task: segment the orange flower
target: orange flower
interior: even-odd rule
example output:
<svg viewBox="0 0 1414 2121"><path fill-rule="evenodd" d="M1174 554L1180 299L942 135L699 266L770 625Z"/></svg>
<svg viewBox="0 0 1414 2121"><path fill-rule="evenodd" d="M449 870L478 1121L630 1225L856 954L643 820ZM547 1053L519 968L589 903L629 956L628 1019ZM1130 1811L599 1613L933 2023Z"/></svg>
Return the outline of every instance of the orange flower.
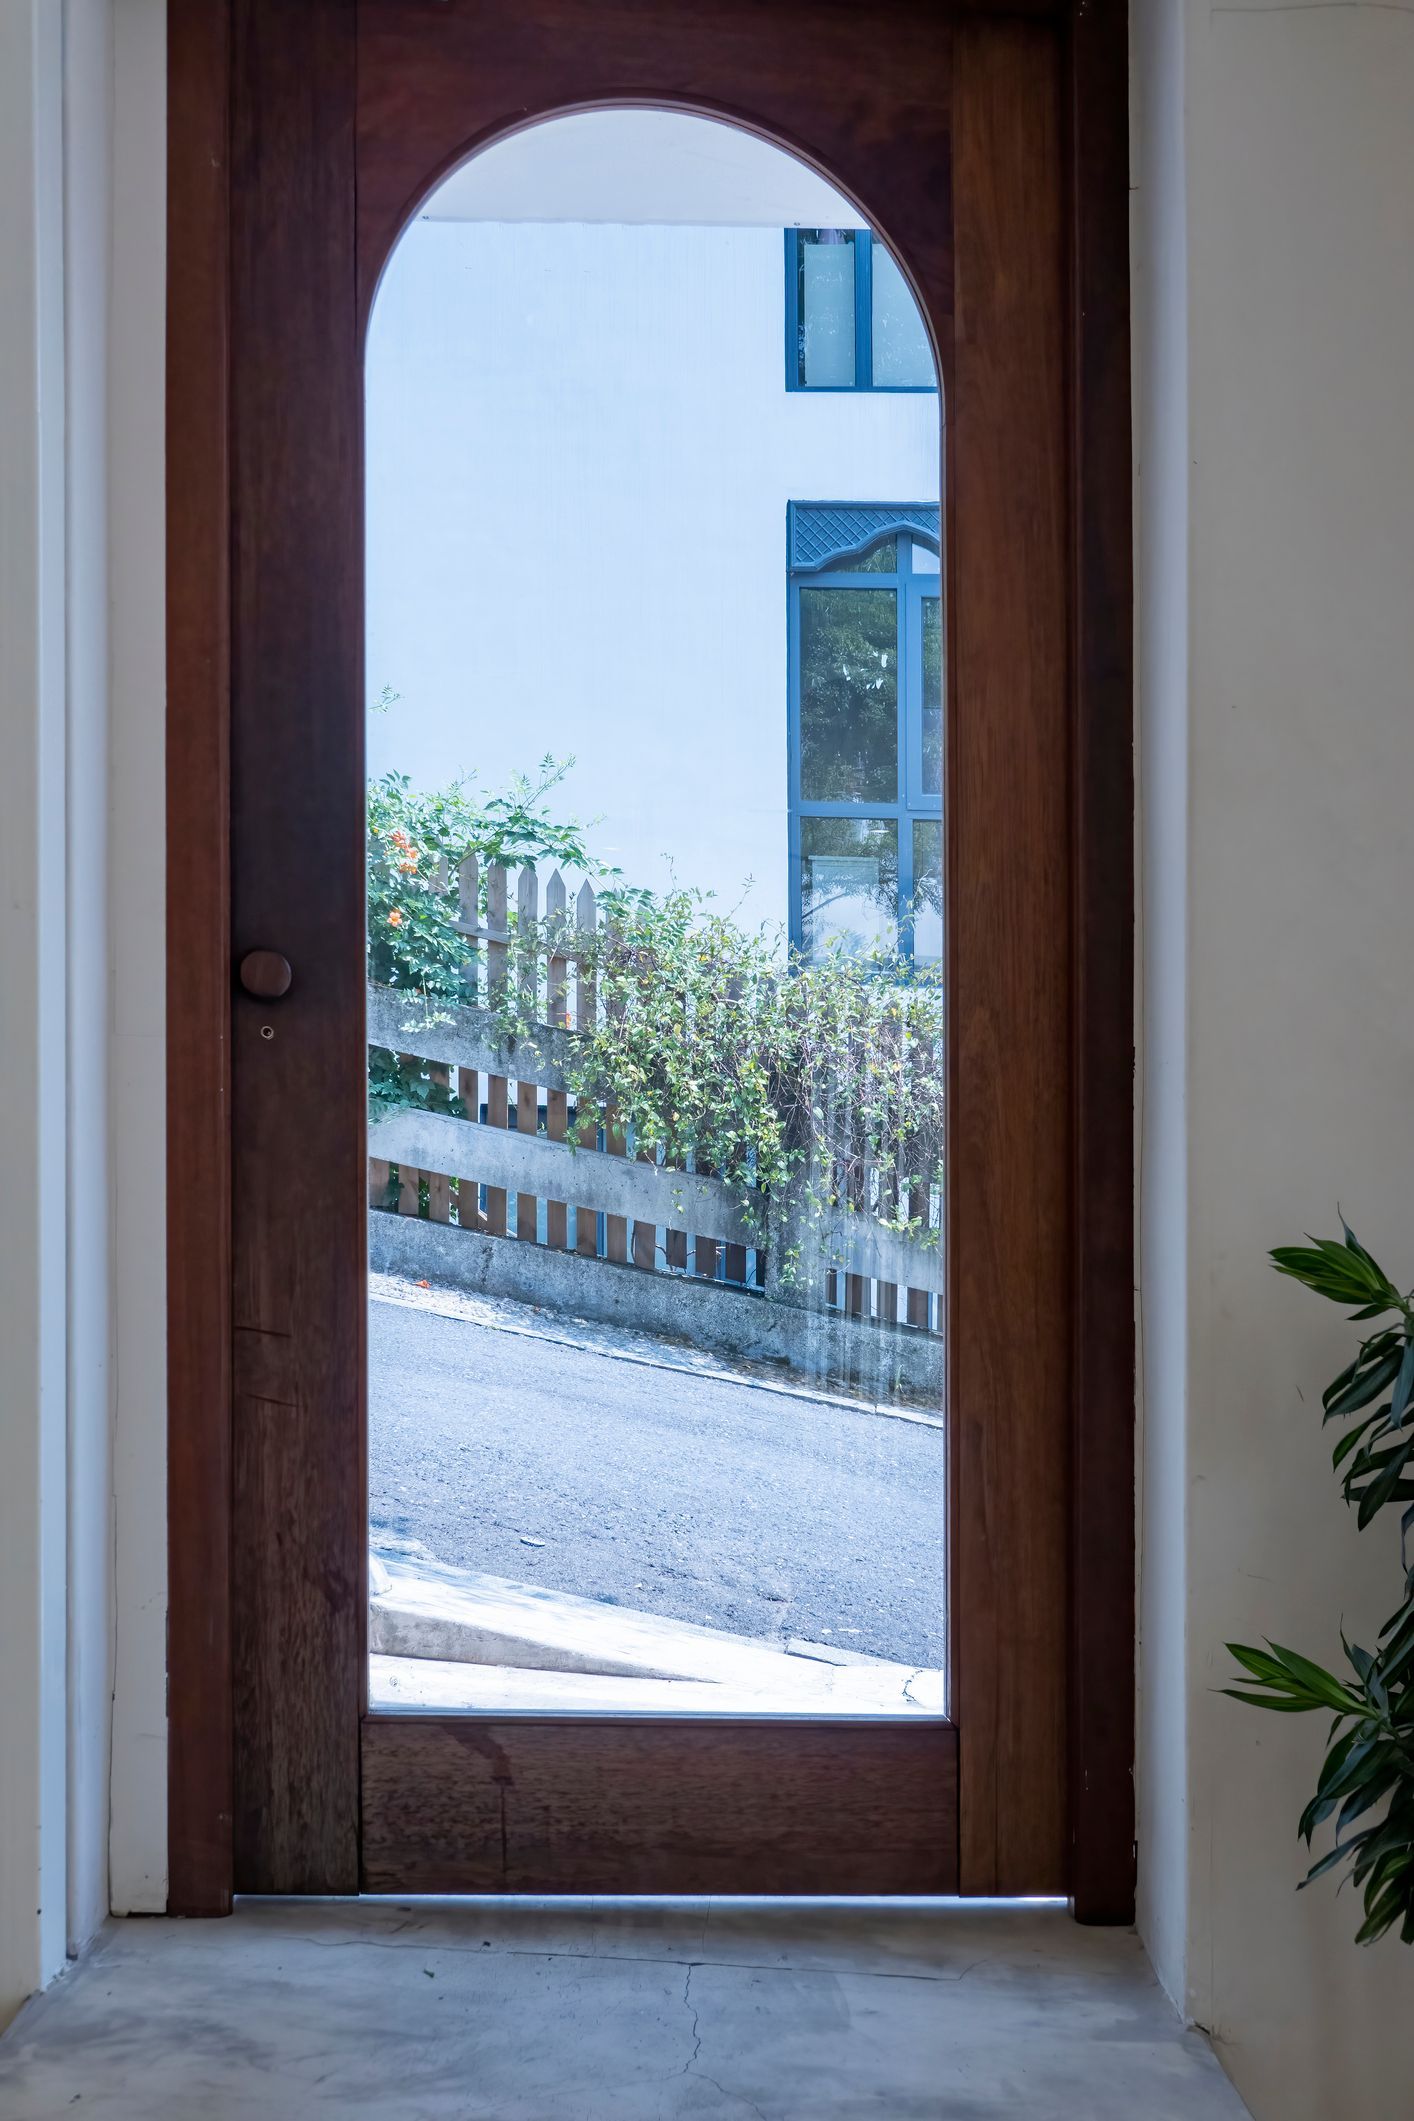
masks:
<svg viewBox="0 0 1414 2121"><path fill-rule="evenodd" d="M389 913L388 919L389 924L395 928L401 925L404 917L400 909L395 909Z"/></svg>

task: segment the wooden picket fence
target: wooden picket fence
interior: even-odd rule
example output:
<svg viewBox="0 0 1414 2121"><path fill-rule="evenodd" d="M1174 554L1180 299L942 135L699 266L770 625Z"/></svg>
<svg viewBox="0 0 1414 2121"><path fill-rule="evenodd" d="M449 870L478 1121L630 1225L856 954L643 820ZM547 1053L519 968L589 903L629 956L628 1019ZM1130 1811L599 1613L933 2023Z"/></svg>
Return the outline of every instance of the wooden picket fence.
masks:
<svg viewBox="0 0 1414 2121"><path fill-rule="evenodd" d="M558 869L547 882L542 922L538 872L528 865L515 878L515 920L509 917L510 874L499 864L486 867L483 917L480 872L473 856L460 866L456 930L466 941L461 1002L425 1005L415 993L369 986L367 1041L460 1102L466 1117L406 1104L387 1109L370 1128L369 1206L654 1273L702 1278L781 1300L932 1333L941 1329L942 1247L905 1237L866 1211L859 1172L851 1180L855 1208L823 1213L803 1207L803 1195L753 1206L706 1170L669 1168L649 1152L636 1152L610 1110L596 1115L596 1147L572 1145L575 1111L569 1064L575 1035L595 1025L599 1004L585 938L596 933L601 910L587 881L572 904ZM937 1232L942 1207L937 1188L910 1192L909 1213ZM868 1176L871 1199L898 1200L900 1176L875 1169ZM504 1028L512 981L518 1021L536 1028L508 1038Z"/></svg>

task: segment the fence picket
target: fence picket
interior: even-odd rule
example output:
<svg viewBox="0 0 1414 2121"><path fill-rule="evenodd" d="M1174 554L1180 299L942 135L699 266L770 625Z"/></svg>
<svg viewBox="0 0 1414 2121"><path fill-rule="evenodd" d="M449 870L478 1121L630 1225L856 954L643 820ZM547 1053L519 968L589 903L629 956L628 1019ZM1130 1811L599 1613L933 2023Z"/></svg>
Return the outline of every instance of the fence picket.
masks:
<svg viewBox="0 0 1414 2121"><path fill-rule="evenodd" d="M657 1246L657 1229L655 1224L635 1220L632 1226L631 1243L631 1255L634 1265L642 1270L651 1271L656 1270ZM637 1152L637 1161L654 1164L658 1161L656 1151L640 1148Z"/></svg>
<svg viewBox="0 0 1414 2121"><path fill-rule="evenodd" d="M503 864L489 864L486 877L487 943L487 1006L495 1011L504 1005L507 982L507 951L505 939L507 923L507 874ZM486 1125L503 1129L508 1125L508 1079L503 1075L487 1075ZM507 1193L503 1187L486 1188L485 1228L493 1235L507 1234Z"/></svg>
<svg viewBox="0 0 1414 2121"><path fill-rule="evenodd" d="M605 1248L607 1260L625 1265L629 1260L628 1220L624 1215L605 1214ZM606 1153L618 1156L626 1155L627 1139L618 1114L612 1106L606 1106L603 1117ZM606 1015L612 1021L622 1017L623 1002L608 998L605 1003ZM612 939L616 931L606 925L606 940Z"/></svg>
<svg viewBox="0 0 1414 2121"><path fill-rule="evenodd" d="M908 1325L927 1329L930 1324L930 1300L928 1290L908 1286L906 1293L906 1312ZM930 1204L928 1188L916 1185L909 1188L909 1215L911 1219L922 1218L926 1226Z"/></svg>
<svg viewBox="0 0 1414 2121"><path fill-rule="evenodd" d="M575 1018L577 1029L584 1031L594 1028L597 1012L597 996L592 957L582 951L577 955L576 972ZM584 1257L596 1257L598 1248L597 1215L581 1207L576 1207L576 1252ZM575 925L579 935L592 937L597 930L597 899L587 880L582 886L576 901Z"/></svg>
<svg viewBox="0 0 1414 2121"><path fill-rule="evenodd" d="M479 864L475 854L467 854L458 867L458 919L463 932L471 931L460 970L463 995L468 1005L477 1006L480 999L480 948L474 932L479 928ZM457 1183L456 1204L459 1227L478 1229L484 1227L479 1205L479 1188L473 1180L463 1179ZM478 1121L480 1114L480 1079L478 1070L459 1067L457 1073L457 1093L464 1106L469 1120Z"/></svg>
<svg viewBox="0 0 1414 2121"><path fill-rule="evenodd" d="M932 1309L928 1290L909 1286L904 1297L908 1325L925 1329L930 1327ZM926 1230L929 1221L931 1202L931 1190L927 1185L915 1184L908 1189L908 1211L910 1220L921 1220ZM936 1053L930 1042L919 1041L919 1066L930 1069ZM917 1161L913 1143L905 1144L910 1163Z"/></svg>
<svg viewBox="0 0 1414 2121"><path fill-rule="evenodd" d="M567 1024L567 987L568 961L561 948L566 922L567 891L560 870L554 870L546 890L546 921L551 940L547 967L546 1016L549 1024L559 1030ZM564 1141L567 1135L568 1097L563 1089L549 1089L546 1093L546 1130L549 1140ZM568 1211L565 1202L546 1201L546 1243L551 1247L562 1250L568 1247Z"/></svg>
<svg viewBox="0 0 1414 2121"><path fill-rule="evenodd" d="M463 858L458 871L458 926L468 939L466 953L460 969L464 996L469 1005L476 1006L480 999L479 969L480 965L480 949L476 936L479 929L479 863L474 853Z"/></svg>
<svg viewBox="0 0 1414 2121"><path fill-rule="evenodd" d="M573 1033L593 1031L601 1006L620 1013L624 1004L598 994L593 944L603 912L589 883L578 892L571 928L565 880L557 868L545 888L545 928L539 926L541 879L530 864L517 873L515 922L507 918L508 872L469 855L457 870L458 930L466 940L460 980L463 1002L424 1026L403 1023L396 990L369 987L370 1034L421 1048L396 1057L410 1075L449 1089L454 1081L467 1121L428 1118L429 1133L377 1123L368 1169L370 1207L457 1225L506 1236L510 1192L516 1194L515 1234L535 1242L540 1201L545 1200L547 1246L568 1250L572 1231L575 1252L594 1258L602 1216L607 1259L654 1271L660 1242L667 1268L741 1286L772 1287L764 1248L744 1207L721 1220L725 1187L674 1200L670 1173L629 1182L627 1161L656 1168L658 1152L630 1148L621 1114L611 1107L583 1116L591 1148L597 1118L607 1154L626 1160L576 1196L578 1165L561 1162L570 1133ZM926 1240L938 1191L928 1178L909 1183L920 1149L902 1138L888 1162L850 1089L848 1067L823 1081L827 1144L819 1169L826 1196L809 1217L808 1272L831 1308L931 1332L941 1262L916 1241L889 1228L904 1197ZM784 1219L773 1211L773 1241L790 1250L807 1230L787 1203ZM900 1030L890 1042L900 1114L910 1053ZM465 1122L479 1124L485 1074L485 1155ZM516 1017L529 1036L503 1015L511 979L516 983ZM715 1180L714 1166L701 1154L687 1159L701 1179ZM432 881L441 894L452 890L444 863ZM545 1084L513 1074L518 1064L551 1079ZM502 1182L486 1186L483 1214L479 1171ZM571 957L576 961L573 1008L569 991ZM545 1134L539 1133L541 1095L546 1099ZM491 1154L492 1129L500 1130L501 1146ZM515 1119L510 1114L510 1082L515 1081ZM691 1226L705 1219L714 1236Z"/></svg>
<svg viewBox="0 0 1414 2121"><path fill-rule="evenodd" d="M723 1271L726 1282L744 1286L747 1276L747 1248L738 1244L727 1244L723 1251ZM741 999L741 986L738 980L732 979L728 984L726 992L726 1004L730 1010L735 1011L739 1008Z"/></svg>
<svg viewBox="0 0 1414 2121"><path fill-rule="evenodd" d="M527 864L518 875L516 916L518 1004L523 1022L535 1022L539 1016L539 947L538 926L539 888L537 871ZM517 1079L516 1100L516 1131L528 1135L538 1134L539 1088L536 1083ZM538 1234L538 1200L535 1195L518 1193L516 1205L516 1235L521 1241L536 1242Z"/></svg>
<svg viewBox="0 0 1414 2121"><path fill-rule="evenodd" d="M428 1214L431 1221L450 1223L451 1181L446 1175L439 1173L426 1173L428 1192ZM429 1061L426 1070L431 1083L450 1090L450 1068L444 1064Z"/></svg>
<svg viewBox="0 0 1414 2121"><path fill-rule="evenodd" d="M632 1257L634 1265L644 1270L653 1271L656 1267L657 1241L657 1228L654 1224L635 1220L632 1229ZM641 1148L637 1153L637 1161L655 1165L658 1160L655 1151Z"/></svg>
<svg viewBox="0 0 1414 2121"><path fill-rule="evenodd" d="M856 1213L865 1206L867 1177L864 1159L865 1142L861 1116L856 1102L851 1098L848 1108L847 1153L845 1167L845 1196L849 1209ZM844 1308L849 1316L866 1316L870 1314L872 1286L868 1276L847 1272L844 1278Z"/></svg>

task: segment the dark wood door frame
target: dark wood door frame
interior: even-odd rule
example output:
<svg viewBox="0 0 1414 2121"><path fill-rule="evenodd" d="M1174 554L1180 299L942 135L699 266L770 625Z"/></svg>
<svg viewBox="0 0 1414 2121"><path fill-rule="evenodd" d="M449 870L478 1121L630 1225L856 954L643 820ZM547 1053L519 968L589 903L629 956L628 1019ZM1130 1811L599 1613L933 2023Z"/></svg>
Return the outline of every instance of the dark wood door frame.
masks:
<svg viewBox="0 0 1414 2121"><path fill-rule="evenodd" d="M1133 1903L1132 653L1131 647L1126 17L1117 0L1085 0L1073 13L1047 4L1006 7L1019 37L1053 24L1063 57L1070 277L1069 376L1064 445L1071 573L1069 583L1069 1654L1064 1677L1069 1748L1065 1883L1081 1920L1128 1921ZM169 0L168 774L169 1904L174 1913L220 1913L229 1906L235 1876L235 1740L241 1704L232 1700L231 905L227 821L230 801L230 10L223 0ZM962 1852L963 1890L1008 1889L1003 1822L984 1805ZM984 1462L995 1445L974 1436L986 1498L1013 1512L1014 1537L1028 1507L1024 1468ZM306 0L312 34L346 53L349 0ZM990 1585L983 1619L1000 1637L1019 1617L1008 1608L1008 1584ZM1006 1742L1006 1703L993 1700L983 1722L1001 1747ZM958 26L986 18L986 7L959 4ZM1008 1366L1012 1381L1024 1378L1024 1359Z"/></svg>

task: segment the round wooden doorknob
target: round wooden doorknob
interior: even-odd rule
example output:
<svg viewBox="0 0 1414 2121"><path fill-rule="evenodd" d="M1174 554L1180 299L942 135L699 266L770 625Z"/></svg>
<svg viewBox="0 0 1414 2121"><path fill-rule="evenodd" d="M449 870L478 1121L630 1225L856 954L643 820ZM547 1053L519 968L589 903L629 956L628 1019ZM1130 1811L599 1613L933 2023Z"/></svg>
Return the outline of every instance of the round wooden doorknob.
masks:
<svg viewBox="0 0 1414 2121"><path fill-rule="evenodd" d="M256 949L245 954L240 962L238 975L242 989L250 996L264 1000L274 1000L282 997L289 991L292 981L292 971L288 960L277 952L265 949Z"/></svg>

